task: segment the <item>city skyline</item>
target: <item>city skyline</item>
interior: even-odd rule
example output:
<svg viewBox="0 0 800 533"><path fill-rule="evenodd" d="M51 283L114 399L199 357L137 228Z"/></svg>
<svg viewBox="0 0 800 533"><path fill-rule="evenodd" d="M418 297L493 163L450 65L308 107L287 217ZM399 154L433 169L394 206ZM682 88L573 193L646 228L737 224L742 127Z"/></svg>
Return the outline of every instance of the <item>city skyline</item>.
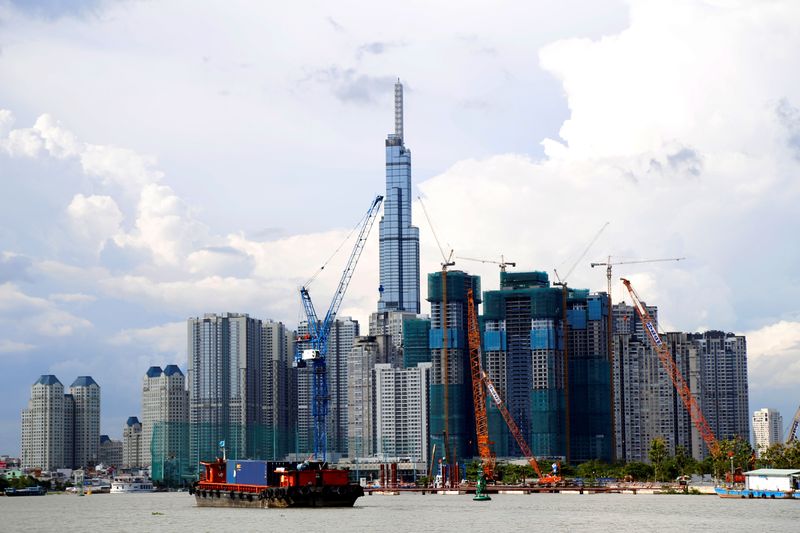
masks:
<svg viewBox="0 0 800 533"><path fill-rule="evenodd" d="M172 7L91 2L60 8L0 2L4 33L0 40L0 177L8 192L0 203L0 356L11 382L0 394L0 453L19 449L19 416L38 375L93 375L105 388L101 431L117 439L127 417L137 412L139 375L150 366L173 360L186 370L185 320L209 312L248 313L296 327L301 308L296 289L344 239L370 198L384 189L381 140L392 123L392 89L398 76L406 83L405 136L414 140L414 195L421 194L446 254L516 260L519 270L568 270L604 221L612 222L569 279L570 286L604 290L604 272L587 267L591 259L687 256L681 264L618 267L614 273L630 277L645 300L658 305L663 329L690 332L717 329L747 336L751 406L776 408L787 418L794 412L800 365L800 313L795 272L800 253L788 230L797 226L800 102L797 74L785 68L784 51L796 49L799 37L788 31L800 18L797 5L778 2L760 11L757 5L715 6L687 0L678 4L568 2L562 7L534 5L504 11L489 21L471 4L456 15L437 7L420 14L403 13L389 27L377 8L312 12L290 7L275 20L288 47L261 41L266 14L210 4L188 16ZM372 235L340 314L366 324L378 297L378 238ZM437 271L442 259L419 205L413 205L414 225L420 228L420 274ZM498 288L496 266L457 261L459 268L481 277L484 291ZM220 30L213 46L193 37L218 20L237 28L243 39ZM314 287L322 299L333 291L338 267L333 262ZM155 19L186 29L184 47L173 47L174 33ZM614 304L624 293L615 281Z"/></svg>

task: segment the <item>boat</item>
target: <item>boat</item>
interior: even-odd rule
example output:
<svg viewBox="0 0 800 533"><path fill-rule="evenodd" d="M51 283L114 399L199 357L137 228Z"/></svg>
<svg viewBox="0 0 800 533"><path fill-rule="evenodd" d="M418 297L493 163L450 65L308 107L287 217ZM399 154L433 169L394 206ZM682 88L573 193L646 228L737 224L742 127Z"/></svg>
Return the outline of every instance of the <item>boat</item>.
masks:
<svg viewBox="0 0 800 533"><path fill-rule="evenodd" d="M349 470L330 468L325 461L306 461L301 463L283 462L228 460L221 458L212 463L201 462L203 469L200 480L192 485L189 492L194 495L198 507L239 507L262 508L317 507L352 507L357 499L365 494L360 484L349 482Z"/></svg>
<svg viewBox="0 0 800 533"><path fill-rule="evenodd" d="M791 490L787 491L779 490L756 490L744 488L743 486L718 486L714 488L716 494L723 498L739 498L782 499L800 499L800 492Z"/></svg>
<svg viewBox="0 0 800 533"><path fill-rule="evenodd" d="M19 489L13 488L6 488L4 492L6 496L42 496L47 494L46 488L39 486L28 487Z"/></svg>
<svg viewBox="0 0 800 533"><path fill-rule="evenodd" d="M742 477L744 482L729 483L725 485L715 487L715 491L721 498L800 499L800 470L790 469L768 469L764 468L745 472Z"/></svg>
<svg viewBox="0 0 800 533"><path fill-rule="evenodd" d="M128 476L117 476L111 483L110 493L148 493L153 492L156 490L151 480L142 477Z"/></svg>

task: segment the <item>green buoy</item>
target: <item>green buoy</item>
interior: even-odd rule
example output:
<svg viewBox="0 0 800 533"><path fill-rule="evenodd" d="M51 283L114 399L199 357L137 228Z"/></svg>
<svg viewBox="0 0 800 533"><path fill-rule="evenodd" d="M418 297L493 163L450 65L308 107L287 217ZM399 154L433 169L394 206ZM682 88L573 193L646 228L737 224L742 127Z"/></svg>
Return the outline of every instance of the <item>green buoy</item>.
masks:
<svg viewBox="0 0 800 533"><path fill-rule="evenodd" d="M486 487L486 483L485 474L482 472L480 472L477 482L476 487L476 492L473 498L474 501L488 501L492 499L485 491Z"/></svg>

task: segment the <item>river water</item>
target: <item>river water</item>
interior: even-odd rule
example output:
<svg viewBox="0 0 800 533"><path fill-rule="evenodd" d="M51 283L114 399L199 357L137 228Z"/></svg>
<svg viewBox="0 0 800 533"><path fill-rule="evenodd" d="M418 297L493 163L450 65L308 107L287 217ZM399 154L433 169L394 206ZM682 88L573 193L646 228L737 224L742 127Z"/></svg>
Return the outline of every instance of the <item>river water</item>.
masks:
<svg viewBox="0 0 800 533"><path fill-rule="evenodd" d="M380 531L423 532L495 533L517 531L663 531L746 531L756 533L768 531L800 532L800 500L724 500L714 496L676 495L566 494L494 495L490 502L473 502L471 496L403 494L398 496L373 495L360 498L353 508L323 509L231 509L194 507L194 498L187 493L144 494L50 495L42 497L0 497L0 532L75 531L95 533L125 531L141 533L152 531L232 532L376 532Z"/></svg>

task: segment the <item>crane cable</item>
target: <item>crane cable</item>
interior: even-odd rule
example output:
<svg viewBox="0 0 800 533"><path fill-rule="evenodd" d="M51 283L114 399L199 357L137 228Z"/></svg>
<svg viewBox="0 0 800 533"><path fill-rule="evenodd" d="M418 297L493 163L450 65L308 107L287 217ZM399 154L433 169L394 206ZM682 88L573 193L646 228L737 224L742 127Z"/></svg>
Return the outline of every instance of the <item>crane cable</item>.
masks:
<svg viewBox="0 0 800 533"><path fill-rule="evenodd" d="M329 263L339 252L342 248L350 239L355 231L361 227L366 217L370 215L369 211L364 215L362 216L356 224L350 231L345 238L328 258L324 262L320 268L313 274L303 286L304 287L308 288L312 282L316 279Z"/></svg>

